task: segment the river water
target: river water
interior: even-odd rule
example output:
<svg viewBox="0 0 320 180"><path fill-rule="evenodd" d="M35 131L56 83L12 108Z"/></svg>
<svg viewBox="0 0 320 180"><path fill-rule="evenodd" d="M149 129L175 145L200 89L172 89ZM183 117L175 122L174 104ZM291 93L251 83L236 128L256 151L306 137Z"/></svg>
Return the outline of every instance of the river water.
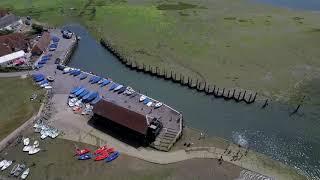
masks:
<svg viewBox="0 0 320 180"><path fill-rule="evenodd" d="M272 103L264 109L261 109L261 104L256 103L249 105L214 98L179 85L138 72L130 70L123 65L113 56L100 46L100 45L89 33L86 29L78 25L68 25L66 27L79 35L81 40L69 64L71 66L76 67L89 72L93 72L104 77L110 77L117 82L129 85L135 89L167 104L182 112L185 121L188 126L202 130L209 135L221 137L243 145L262 153L274 159L279 160L296 168L314 179L320 179L320 135L319 131L320 127L320 116L319 107L302 107L299 114L288 116L294 108L283 105Z"/></svg>

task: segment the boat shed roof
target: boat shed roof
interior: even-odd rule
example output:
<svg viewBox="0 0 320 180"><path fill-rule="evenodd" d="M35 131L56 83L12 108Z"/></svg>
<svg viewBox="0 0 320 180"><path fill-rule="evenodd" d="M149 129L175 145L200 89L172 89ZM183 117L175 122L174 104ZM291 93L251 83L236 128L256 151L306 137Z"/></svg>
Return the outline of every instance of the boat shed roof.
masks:
<svg viewBox="0 0 320 180"><path fill-rule="evenodd" d="M135 131L141 134L146 135L147 135L147 131L149 126L149 121L147 116L138 113L126 108L122 106L120 106L112 102L107 101L106 99L103 99L93 105L93 111L94 113L107 119L119 124Z"/></svg>
<svg viewBox="0 0 320 180"><path fill-rule="evenodd" d="M0 57L0 64L10 61L15 59L20 58L24 56L25 56L25 52L22 50L17 52L16 52L3 56Z"/></svg>

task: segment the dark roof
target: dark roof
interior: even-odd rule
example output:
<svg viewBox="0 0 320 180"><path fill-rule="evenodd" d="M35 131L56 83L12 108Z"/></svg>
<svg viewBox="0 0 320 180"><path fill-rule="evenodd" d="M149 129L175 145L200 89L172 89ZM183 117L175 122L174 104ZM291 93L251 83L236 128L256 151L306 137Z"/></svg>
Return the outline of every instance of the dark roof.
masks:
<svg viewBox="0 0 320 180"><path fill-rule="evenodd" d="M6 15L0 18L0 28L3 28L19 20L20 19L16 16L12 14L7 14L9 15Z"/></svg>
<svg viewBox="0 0 320 180"><path fill-rule="evenodd" d="M148 128L149 124L148 120L146 116L130 110L124 107L120 106L117 105L104 99L102 100L101 100L93 106L93 112L98 115L110 120L121 125L133 130L146 136Z"/></svg>
<svg viewBox="0 0 320 180"><path fill-rule="evenodd" d="M28 40L23 34L19 33L12 33L14 34L3 35L5 36L0 36L0 56L6 55L13 52L21 50L27 51L29 46L29 42Z"/></svg>
<svg viewBox="0 0 320 180"><path fill-rule="evenodd" d="M33 48L31 52L34 54L35 53L41 53L45 51L48 47L50 43L51 39L50 33L46 32L43 33L43 34L36 44Z"/></svg>

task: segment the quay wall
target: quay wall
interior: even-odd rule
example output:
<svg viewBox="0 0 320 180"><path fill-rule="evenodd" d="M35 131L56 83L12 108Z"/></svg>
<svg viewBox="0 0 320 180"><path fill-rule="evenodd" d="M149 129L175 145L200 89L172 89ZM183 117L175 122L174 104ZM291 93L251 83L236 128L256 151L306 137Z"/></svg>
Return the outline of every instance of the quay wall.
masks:
<svg viewBox="0 0 320 180"><path fill-rule="evenodd" d="M236 88L230 89L219 87L215 85L211 85L206 82L202 82L198 79L193 79L190 77L183 74L178 74L174 71L166 69L162 69L156 66L157 67L149 66L151 65L140 64L135 61L128 58L121 54L117 49L113 48L112 44L108 42L108 41L104 39L100 39L100 44L107 50L112 54L123 64L129 68L133 70L161 78L187 87L190 89L194 89L200 92L204 93L209 96L213 96L216 98L222 98L227 101L232 100L236 102L243 102L247 104L251 104L254 103L257 97L257 92L250 91L248 90L244 90ZM265 100L266 102L269 100Z"/></svg>
<svg viewBox="0 0 320 180"><path fill-rule="evenodd" d="M78 40L77 37L73 37L72 42L72 44L70 48L68 48L68 49L62 57L61 62L61 64L65 65L69 63L72 56L76 49L78 44Z"/></svg>

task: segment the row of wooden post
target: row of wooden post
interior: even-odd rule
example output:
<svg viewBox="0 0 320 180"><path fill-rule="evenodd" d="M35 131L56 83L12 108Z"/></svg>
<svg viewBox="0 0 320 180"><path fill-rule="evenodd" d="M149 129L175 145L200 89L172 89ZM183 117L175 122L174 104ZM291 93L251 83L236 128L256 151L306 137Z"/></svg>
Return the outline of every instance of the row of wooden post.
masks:
<svg viewBox="0 0 320 180"><path fill-rule="evenodd" d="M247 94L247 91L242 92L235 89L231 90L227 90L224 88L219 88L214 85L213 88L206 82L202 82L197 79L195 80L190 77L186 77L181 74L177 74L171 70L161 69L158 67L153 67L149 65L141 64L124 57L115 49L107 42L102 39L100 41L101 45L120 60L124 64L131 69L139 71L168 80L170 80L175 83L179 83L181 85L189 87L191 89L195 89L200 92L204 92L208 95L213 95L218 98L223 98L226 100L235 100L237 103L242 101L248 104L255 102L258 93L253 93Z"/></svg>

